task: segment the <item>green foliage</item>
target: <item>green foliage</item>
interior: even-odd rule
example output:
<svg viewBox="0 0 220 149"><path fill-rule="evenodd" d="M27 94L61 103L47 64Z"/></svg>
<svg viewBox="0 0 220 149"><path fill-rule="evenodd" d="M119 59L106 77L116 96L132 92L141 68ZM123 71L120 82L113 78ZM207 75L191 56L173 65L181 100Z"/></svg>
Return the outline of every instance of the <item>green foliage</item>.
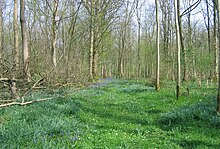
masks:
<svg viewBox="0 0 220 149"><path fill-rule="evenodd" d="M88 88L76 92L72 89L35 92L29 95L27 99L32 100L48 97L59 96L57 99L42 102L22 107L16 106L0 109L0 148L95 148L183 148L220 148L219 136L220 118L214 111L216 90L213 88L197 88L192 83L190 96L182 95L179 100L176 100L175 93L175 89L173 84L167 85L167 88L163 87L160 92L156 92L153 87L145 86L146 82L139 80L122 80L116 79L92 85Z"/></svg>
<svg viewBox="0 0 220 149"><path fill-rule="evenodd" d="M169 112L162 115L159 121L160 124L166 126L164 127L172 128L172 129L177 126L178 128L178 125L192 125L192 123L197 122L199 122L200 125L204 123L206 126L209 125L209 127L216 127L216 128L220 127L219 118L216 114L213 103L205 103L208 101L204 101L197 103L190 106L184 106ZM215 125L212 124L216 123L215 124Z"/></svg>

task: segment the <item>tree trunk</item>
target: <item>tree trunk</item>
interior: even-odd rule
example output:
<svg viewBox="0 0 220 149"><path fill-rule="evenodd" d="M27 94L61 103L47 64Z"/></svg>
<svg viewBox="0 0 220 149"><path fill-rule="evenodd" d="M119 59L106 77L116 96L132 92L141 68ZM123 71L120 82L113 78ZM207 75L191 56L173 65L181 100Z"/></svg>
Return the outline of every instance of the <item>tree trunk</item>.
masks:
<svg viewBox="0 0 220 149"><path fill-rule="evenodd" d="M31 80L31 78L29 64L29 53L27 41L27 34L25 15L25 0L20 0L20 18L21 28L22 40L23 56L24 72L25 77L29 83Z"/></svg>
<svg viewBox="0 0 220 149"><path fill-rule="evenodd" d="M14 0L14 19L13 17L14 21L13 19L14 24L13 22L14 36L14 49L13 54L14 58L13 67L13 71L12 73L16 75L18 73L19 61L19 43L18 28L18 0ZM15 79L15 76L14 77Z"/></svg>
<svg viewBox="0 0 220 149"><path fill-rule="evenodd" d="M140 58L141 60L140 56L140 52L141 48L140 50L141 38L141 16L139 12L138 4L138 0L137 2L136 11L137 11L137 15L138 29L138 40L137 55L137 66L135 67L137 67L136 71L137 69L136 76L138 78L139 78L141 74L141 67L140 60L141 62Z"/></svg>
<svg viewBox="0 0 220 149"><path fill-rule="evenodd" d="M160 89L160 80L159 82L160 77L159 79L160 73L160 67L159 69L160 65L160 27L159 14L158 9L159 11L158 6L158 0L155 0L156 8L156 14L157 30L157 53L156 68L156 90L159 91Z"/></svg>
<svg viewBox="0 0 220 149"><path fill-rule="evenodd" d="M93 66L94 62L94 16L93 1L91 4L91 16L90 20L91 18L90 23L90 44L89 59L89 80L92 81L93 81L94 77L93 73L94 74L93 70L94 72L94 64Z"/></svg>
<svg viewBox="0 0 220 149"><path fill-rule="evenodd" d="M208 43L209 57L210 63L209 74L208 79L210 79L211 81L212 75L212 69L211 54L211 42L210 27L210 20L209 5L208 0L204 1L206 2L206 6L207 16L207 24L208 38Z"/></svg>
<svg viewBox="0 0 220 149"><path fill-rule="evenodd" d="M2 66L3 64L3 24L2 9L2 2L3 4L2 0L0 0L0 77L3 77L3 72L2 74L3 70Z"/></svg>
<svg viewBox="0 0 220 149"><path fill-rule="evenodd" d="M192 34L191 19L191 9L189 9L187 16L188 31L188 49L192 51L192 62L191 67L193 70L193 77L196 78L195 67L195 60L194 51L192 43ZM190 6L190 2L189 0L189 4Z"/></svg>
<svg viewBox="0 0 220 149"><path fill-rule="evenodd" d="M18 1L16 0L14 0L14 18L13 22L14 36L14 45L13 56L13 60L12 73L11 71L12 76L12 80L16 80L15 79L18 73L19 57L19 51L18 46L19 48L18 37ZM9 82L10 86L12 97L16 99L20 97L19 96L17 92L16 83L15 81L11 81Z"/></svg>
<svg viewBox="0 0 220 149"><path fill-rule="evenodd" d="M178 12L177 1L179 0L174 0L175 10L175 21L176 33L176 37L177 53L177 76L176 80L177 78L176 84L177 82L176 89L176 95L178 99L180 95L180 85L181 81L180 76L181 78L180 73L180 33L179 29L180 31L179 24L178 16Z"/></svg>
<svg viewBox="0 0 220 149"><path fill-rule="evenodd" d="M217 0L217 4L218 18L218 36L219 42L220 40L220 0ZM220 112L220 79L218 81L218 87L217 102L217 109L216 109L219 114ZM219 58L218 61L219 59L218 68L220 68L220 43L220 41L218 47L219 53ZM220 78L220 70L220 69L217 70L219 71L218 74L219 75L218 78Z"/></svg>
<svg viewBox="0 0 220 149"><path fill-rule="evenodd" d="M57 73L57 49L56 45L57 41L57 21L58 5L58 0L54 0L53 7L53 11L52 26L52 58L53 66L55 74Z"/></svg>
<svg viewBox="0 0 220 149"><path fill-rule="evenodd" d="M214 23L213 21L214 25L214 42L215 56L215 79L217 82L218 78L218 35L217 31L218 33L217 26L217 21L216 6L215 8L216 4L215 6L215 0L213 0L214 8L213 6L214 16Z"/></svg>
<svg viewBox="0 0 220 149"><path fill-rule="evenodd" d="M120 48L119 50L118 57L118 76L119 78L123 78L124 76L124 72L123 67L124 69L123 64L123 50L122 52Z"/></svg>
<svg viewBox="0 0 220 149"><path fill-rule="evenodd" d="M180 44L183 55L183 68L184 66L183 73L183 81L187 81L188 77L187 66L187 55L184 44L182 32L182 23L180 13L180 0L177 0L177 10L178 20L179 32Z"/></svg>

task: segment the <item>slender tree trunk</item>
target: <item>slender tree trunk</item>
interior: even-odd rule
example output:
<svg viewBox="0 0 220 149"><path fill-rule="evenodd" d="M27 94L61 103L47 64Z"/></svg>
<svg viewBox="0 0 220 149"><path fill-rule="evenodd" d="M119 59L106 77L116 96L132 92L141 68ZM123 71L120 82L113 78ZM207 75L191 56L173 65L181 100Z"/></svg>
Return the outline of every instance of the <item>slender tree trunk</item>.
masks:
<svg viewBox="0 0 220 149"><path fill-rule="evenodd" d="M13 21L14 37L14 42L13 59L13 63L12 70L11 75L12 73L12 79L10 80L15 80L15 79L17 76L18 72L19 56L19 52L18 45L19 47L18 38L18 1L16 0L14 0L14 17L13 19L14 23ZM10 85L11 93L14 99L20 98L19 97L19 96L17 92L16 83L15 81L10 81L9 83Z"/></svg>
<svg viewBox="0 0 220 149"><path fill-rule="evenodd" d="M141 73L141 67L140 60L141 62L140 57L140 49L141 51L140 47L141 41L140 42L141 37L140 33L141 35L141 16L139 12L138 4L138 0L137 2L136 11L137 11L137 15L138 29L138 40L137 55L137 67L136 71L137 69L136 76L138 78L139 78Z"/></svg>
<svg viewBox="0 0 220 149"><path fill-rule="evenodd" d="M20 0L20 21L21 25L22 39L23 56L24 70L25 77L27 80L29 83L31 80L31 78L29 64L29 53L27 41L26 23L25 16L25 0Z"/></svg>
<svg viewBox="0 0 220 149"><path fill-rule="evenodd" d="M218 18L218 36L219 42L220 40L220 0L217 0L217 4ZM216 109L219 114L220 112L220 79L218 81L218 87L217 102L217 109ZM218 74L218 78L220 78L220 42L219 43L218 47L219 53L219 57L218 61L219 59L218 66L218 72L219 70Z"/></svg>
<svg viewBox="0 0 220 149"><path fill-rule="evenodd" d="M95 37L94 30L94 18L95 20L94 16L95 18L94 14L95 16L94 7L94 1L91 1L90 14L91 12L90 17L90 44L89 59L89 80L92 81L94 80L94 35Z"/></svg>
<svg viewBox="0 0 220 149"><path fill-rule="evenodd" d="M157 30L157 53L156 68L156 90L159 91L160 89L160 77L159 79L160 73L160 27L159 14L158 9L159 11L158 6L158 0L155 0L156 8L156 14Z"/></svg>
<svg viewBox="0 0 220 149"><path fill-rule="evenodd" d="M206 0L206 4L207 16L207 24L208 38L208 44L209 56L210 64L209 75L208 77L211 81L212 75L212 63L210 59L211 59L211 41L210 26L210 20L209 5L208 0Z"/></svg>
<svg viewBox="0 0 220 149"><path fill-rule="evenodd" d="M181 81L180 76L181 78L180 73L180 43L181 45L180 40L180 33L179 29L180 31L179 25L178 14L177 1L179 0L174 0L175 10L175 21L176 33L176 37L177 53L177 76L176 80L177 78L176 84L177 82L176 89L176 95L178 99L180 95L180 85Z"/></svg>
<svg viewBox="0 0 220 149"><path fill-rule="evenodd" d="M195 66L194 59L194 52L192 44L192 34L191 19L191 9L189 9L189 11L187 15L187 19L188 29L188 49L192 51L192 62L191 67L193 70L193 77L196 77L194 67L195 67L194 64ZM190 1L189 4L190 6Z"/></svg>
<svg viewBox="0 0 220 149"><path fill-rule="evenodd" d="M119 50L118 57L119 55L118 60L118 76L119 78L123 78L124 77L124 73L123 68L124 68L123 63L123 50L122 52L120 48Z"/></svg>
<svg viewBox="0 0 220 149"><path fill-rule="evenodd" d="M218 78L218 35L217 31L218 33L217 26L217 18L216 9L215 0L213 0L214 8L213 6L214 16L214 23L213 21L214 25L214 42L215 56L215 79L217 82Z"/></svg>
<svg viewBox="0 0 220 149"><path fill-rule="evenodd" d="M52 25L52 60L55 74L56 72L57 74L57 45L56 47L57 39L57 22L58 6L59 0L54 0L53 6L53 10Z"/></svg>
<svg viewBox="0 0 220 149"><path fill-rule="evenodd" d="M93 51L93 79L96 80L98 79L98 53L97 48L94 43L93 48L94 46Z"/></svg>
<svg viewBox="0 0 220 149"><path fill-rule="evenodd" d="M93 16L91 19L90 35L90 44L89 59L89 77L90 81L92 81L94 76L93 75L93 69L94 65L93 67L94 62L93 64L94 58L93 60L94 56L93 58L94 53L93 55L94 51L94 45L93 47L94 43L94 33L92 25L93 27L92 23L93 25Z"/></svg>
<svg viewBox="0 0 220 149"><path fill-rule="evenodd" d="M178 18L179 34L180 38L179 41L180 39L180 44L183 55L183 68L184 66L183 73L183 81L187 81L188 77L187 66L187 55L184 44L182 32L182 22L180 14L180 0L177 0L177 12Z"/></svg>
<svg viewBox="0 0 220 149"><path fill-rule="evenodd" d="M16 75L17 75L18 71L19 63L19 43L18 28L18 0L14 0L14 21L13 25L14 33L14 50L13 57L14 55L13 70L15 72L11 72Z"/></svg>
<svg viewBox="0 0 220 149"><path fill-rule="evenodd" d="M2 69L3 63L3 23L2 8L2 2L3 4L2 0L0 0L0 77L2 77L3 73L2 74L3 71L3 67Z"/></svg>

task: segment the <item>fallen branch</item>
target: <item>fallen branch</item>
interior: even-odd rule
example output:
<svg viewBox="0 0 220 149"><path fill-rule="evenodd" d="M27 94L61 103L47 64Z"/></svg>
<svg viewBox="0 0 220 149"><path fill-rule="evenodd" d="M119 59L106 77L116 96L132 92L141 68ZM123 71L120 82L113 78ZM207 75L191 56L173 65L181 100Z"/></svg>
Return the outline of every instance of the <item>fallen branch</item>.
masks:
<svg viewBox="0 0 220 149"><path fill-rule="evenodd" d="M5 78L0 78L0 81L6 81L6 82L10 80L11 79Z"/></svg>
<svg viewBox="0 0 220 149"><path fill-rule="evenodd" d="M10 78L0 78L0 81L3 82L21 82L23 80L13 78L9 79Z"/></svg>
<svg viewBox="0 0 220 149"><path fill-rule="evenodd" d="M37 80L31 88L20 98L22 98L26 96L28 94L35 88L38 83L43 81L44 78L40 78L42 79Z"/></svg>
<svg viewBox="0 0 220 149"><path fill-rule="evenodd" d="M0 104L0 108L2 108L14 105L18 105L22 106L30 104L37 102L46 101L47 100L54 99L59 97L61 96L56 96L58 97L53 97L40 99L26 102L21 102L23 103L19 102L13 102L1 105Z"/></svg>
<svg viewBox="0 0 220 149"><path fill-rule="evenodd" d="M0 103L4 103L13 102L15 100L0 100Z"/></svg>

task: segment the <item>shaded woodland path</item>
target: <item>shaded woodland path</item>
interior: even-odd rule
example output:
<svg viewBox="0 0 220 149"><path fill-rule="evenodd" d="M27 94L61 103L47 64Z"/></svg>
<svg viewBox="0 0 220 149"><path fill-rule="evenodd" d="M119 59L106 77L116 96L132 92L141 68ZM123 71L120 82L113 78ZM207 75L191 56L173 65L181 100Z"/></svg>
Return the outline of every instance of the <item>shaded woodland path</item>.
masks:
<svg viewBox="0 0 220 149"><path fill-rule="evenodd" d="M114 80L111 78L106 78L104 79L99 79L99 81L98 82L91 85L90 87L101 87L106 86L112 81Z"/></svg>

